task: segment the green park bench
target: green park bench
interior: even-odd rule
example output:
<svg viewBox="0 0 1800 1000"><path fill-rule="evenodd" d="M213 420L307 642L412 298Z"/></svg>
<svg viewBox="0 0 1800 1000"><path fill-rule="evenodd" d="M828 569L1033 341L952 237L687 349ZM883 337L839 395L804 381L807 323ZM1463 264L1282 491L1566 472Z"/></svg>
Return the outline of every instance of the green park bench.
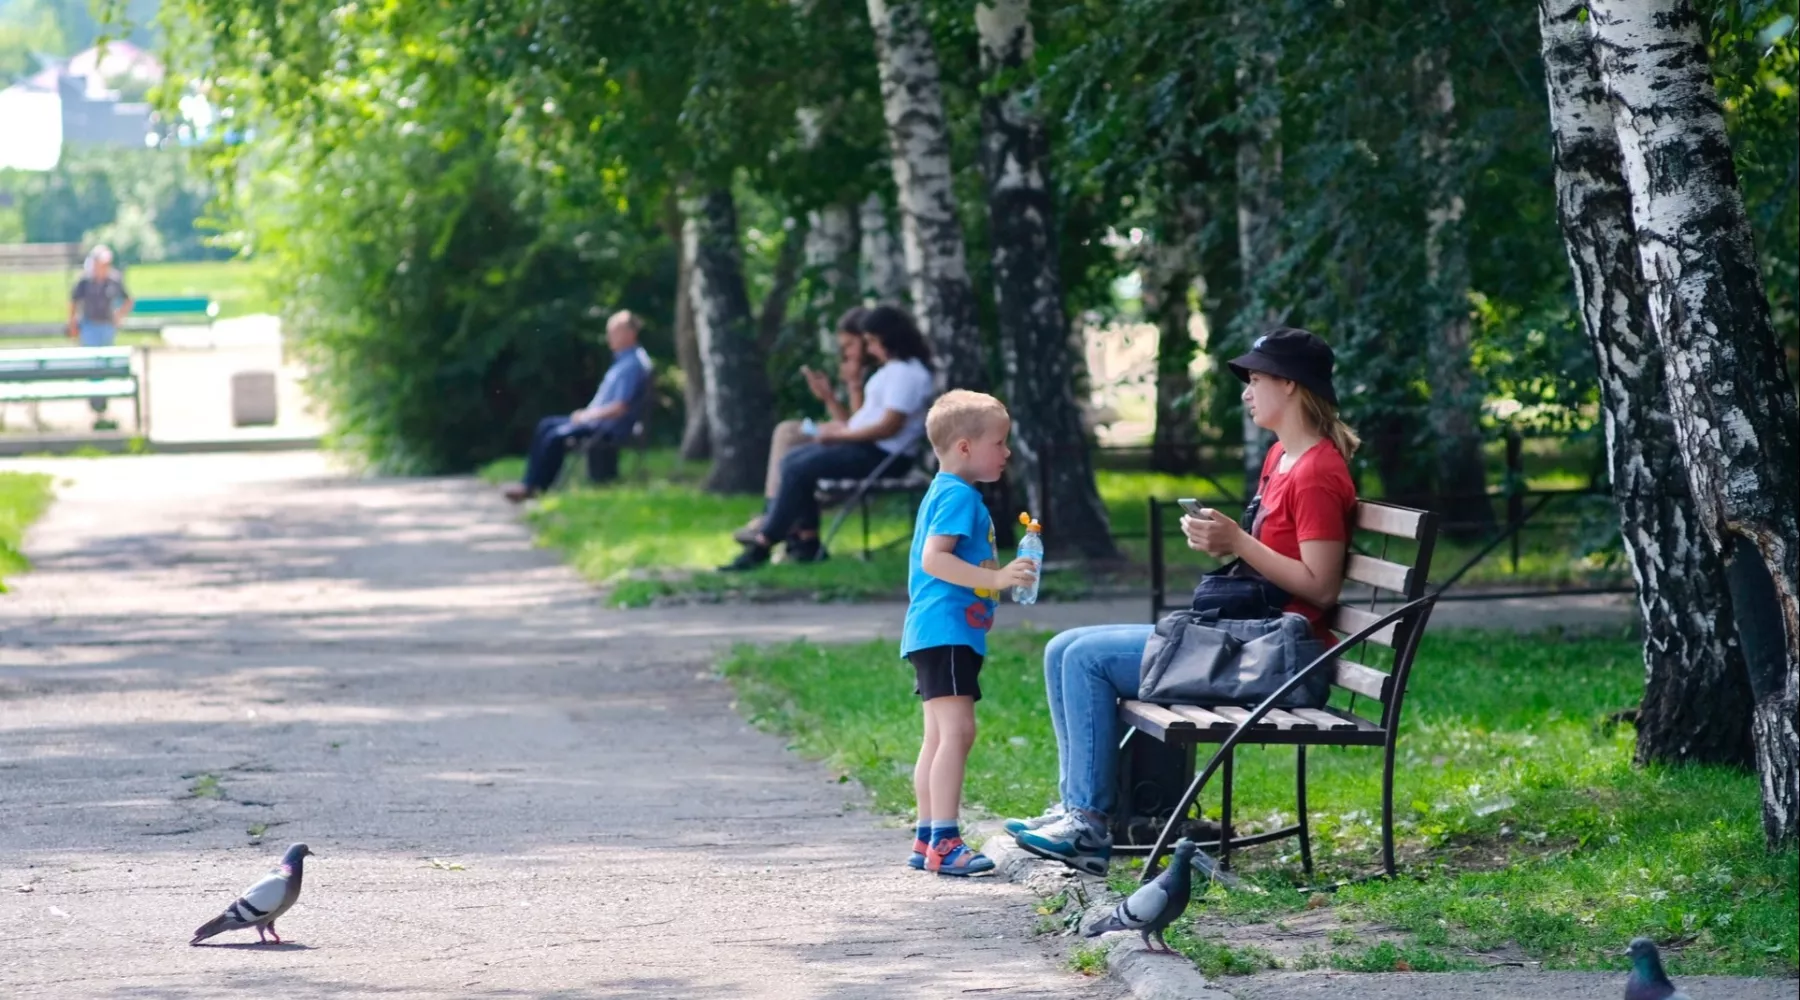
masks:
<svg viewBox="0 0 1800 1000"><path fill-rule="evenodd" d="M127 327L138 329L158 329L172 321L187 319L196 322L209 322L217 316L220 307L217 302L205 296L190 297L145 297L134 300L133 310L126 322Z"/></svg>
<svg viewBox="0 0 1800 1000"><path fill-rule="evenodd" d="M134 349L126 347L71 347L10 350L0 351L0 402L38 402L50 400L132 397L134 405L134 426L139 434L144 434L142 382L131 366Z"/></svg>

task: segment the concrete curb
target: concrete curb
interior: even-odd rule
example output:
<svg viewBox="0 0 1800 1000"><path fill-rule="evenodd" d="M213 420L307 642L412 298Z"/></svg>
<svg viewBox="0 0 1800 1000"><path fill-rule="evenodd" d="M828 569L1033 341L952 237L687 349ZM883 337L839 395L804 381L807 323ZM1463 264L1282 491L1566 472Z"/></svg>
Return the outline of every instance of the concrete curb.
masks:
<svg viewBox="0 0 1800 1000"><path fill-rule="evenodd" d="M1116 935L1107 950L1107 973L1124 985L1137 1000L1232 1000L1231 995L1215 987L1187 960L1149 951L1138 937L1122 934ZM1059 865L1039 859L1019 848L997 823L984 823L975 827L976 841L982 843L982 852L995 862L997 876L1024 885L1045 898L1061 892L1073 892L1083 905L1083 917L1090 911L1108 910L1120 898L1100 879L1075 873Z"/></svg>

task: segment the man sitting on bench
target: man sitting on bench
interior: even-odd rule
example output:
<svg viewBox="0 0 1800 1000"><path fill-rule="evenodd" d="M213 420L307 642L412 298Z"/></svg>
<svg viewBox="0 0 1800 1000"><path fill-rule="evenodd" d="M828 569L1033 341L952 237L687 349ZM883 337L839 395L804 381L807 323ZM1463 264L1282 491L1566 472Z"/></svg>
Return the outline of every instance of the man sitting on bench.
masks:
<svg viewBox="0 0 1800 1000"><path fill-rule="evenodd" d="M618 311L608 319L605 338L615 357L588 406L565 416L543 417L534 431L522 482L505 487L504 496L515 504L542 493L556 481L569 444L599 434L604 442L626 438L641 416L653 363L638 341L641 323L630 311ZM610 479L613 475L596 475L595 480Z"/></svg>

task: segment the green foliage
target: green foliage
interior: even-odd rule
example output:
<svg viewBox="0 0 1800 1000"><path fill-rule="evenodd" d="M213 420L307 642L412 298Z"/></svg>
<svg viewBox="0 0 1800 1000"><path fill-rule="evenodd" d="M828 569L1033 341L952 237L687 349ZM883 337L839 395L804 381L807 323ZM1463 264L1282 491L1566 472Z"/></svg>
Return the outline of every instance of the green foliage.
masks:
<svg viewBox="0 0 1800 1000"><path fill-rule="evenodd" d="M52 496L51 477L40 473L0 472L0 576L27 571L31 565L19 548L24 532L45 510ZM4 591L4 582L0 579L0 591Z"/></svg>
<svg viewBox="0 0 1800 1000"><path fill-rule="evenodd" d="M1754 775L1712 768L1634 768L1632 732L1605 719L1642 696L1641 654L1633 638L1437 630L1426 635L1407 695L1396 785L1398 833L1408 878L1350 886L1326 900L1347 920L1384 925L1408 936L1407 942L1358 946L1354 934L1335 942L1330 964L1368 970L1463 968L1467 948L1486 949L1512 942L1553 968L1622 968L1618 943L1640 933L1690 942L1671 958L1675 973L1793 974L1800 947L1795 853L1765 854L1761 843L1759 791ZM738 649L722 668L738 688L741 708L756 724L789 735L798 749L851 773L871 789L878 809L904 816L912 809L910 776L918 739L918 704L892 641ZM1055 797L1055 743L1043 697L1040 635L1000 632L993 637L982 680L981 733L971 758L965 796L973 814L1031 815ZM1380 749L1340 749L1309 754L1309 798L1320 876L1326 880L1366 870L1378 853ZM1189 933L1191 918L1269 921L1310 907L1292 841L1246 851L1237 868L1259 891L1208 893L1170 940L1221 973L1267 968L1270 957L1253 949L1228 949ZM1251 831L1293 820L1293 754L1283 748L1250 748L1237 755L1235 809Z"/></svg>
<svg viewBox="0 0 1800 1000"><path fill-rule="evenodd" d="M124 264L199 260L229 256L230 251L209 245L205 213L214 191L203 171L192 169L186 151L146 149L68 149L51 172L0 171L0 191L10 195L18 215L18 240L28 242L108 243Z"/></svg>

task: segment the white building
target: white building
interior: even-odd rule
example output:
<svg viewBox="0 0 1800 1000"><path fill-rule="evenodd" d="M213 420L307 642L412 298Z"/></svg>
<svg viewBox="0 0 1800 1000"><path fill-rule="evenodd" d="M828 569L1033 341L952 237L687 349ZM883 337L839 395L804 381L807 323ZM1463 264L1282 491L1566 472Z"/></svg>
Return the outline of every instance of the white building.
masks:
<svg viewBox="0 0 1800 1000"><path fill-rule="evenodd" d="M143 147L152 136L151 106L141 98L147 89L163 81L164 66L146 51L126 41L110 41L53 64L0 93L0 168L51 170L59 163L64 144L109 145Z"/></svg>

